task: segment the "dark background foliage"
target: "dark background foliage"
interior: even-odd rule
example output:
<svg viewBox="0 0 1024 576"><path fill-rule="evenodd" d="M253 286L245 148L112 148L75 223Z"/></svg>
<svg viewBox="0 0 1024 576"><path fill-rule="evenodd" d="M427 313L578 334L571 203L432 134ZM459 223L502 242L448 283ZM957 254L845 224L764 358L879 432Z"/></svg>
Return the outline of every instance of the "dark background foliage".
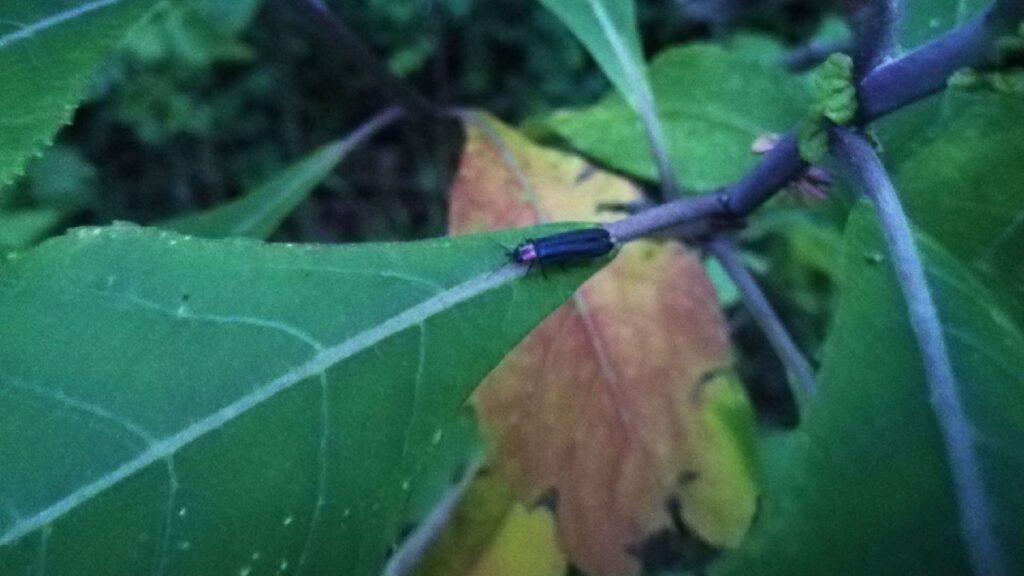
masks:
<svg viewBox="0 0 1024 576"><path fill-rule="evenodd" d="M133 34L127 50L105 70L71 126L61 134L59 147L46 152L24 184L27 194L44 204L61 195L60 204L76 210L74 224L123 219L144 222L216 204L234 196L323 142L342 136L384 104L379 86L342 55L319 41L284 3L259 0L188 0L171 4ZM539 4L512 0L431 0L399 2L343 0L332 6L397 73L433 100L481 108L512 122L556 109L593 102L607 90L607 81L569 31ZM340 241L419 238L439 235L445 230L445 195L460 143L458 127L405 125L357 152L342 175L330 179L309 206L303 207L281 234L295 240ZM648 55L668 45L717 33L728 10L708 19L710 2L641 2L641 25ZM749 17L729 21L780 32L795 43L812 32L818 15L803 3L792 2L735 12Z"/></svg>

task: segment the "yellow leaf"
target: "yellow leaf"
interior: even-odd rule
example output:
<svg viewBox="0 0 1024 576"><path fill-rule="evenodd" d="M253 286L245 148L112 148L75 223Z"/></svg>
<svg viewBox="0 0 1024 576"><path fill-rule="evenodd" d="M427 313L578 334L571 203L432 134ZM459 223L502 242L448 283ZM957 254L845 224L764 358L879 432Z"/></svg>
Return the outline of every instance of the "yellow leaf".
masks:
<svg viewBox="0 0 1024 576"><path fill-rule="evenodd" d="M553 517L544 509L529 511L516 501L509 488L501 478L484 470L473 482L438 542L415 572L415 576L563 576L568 563L558 547Z"/></svg>

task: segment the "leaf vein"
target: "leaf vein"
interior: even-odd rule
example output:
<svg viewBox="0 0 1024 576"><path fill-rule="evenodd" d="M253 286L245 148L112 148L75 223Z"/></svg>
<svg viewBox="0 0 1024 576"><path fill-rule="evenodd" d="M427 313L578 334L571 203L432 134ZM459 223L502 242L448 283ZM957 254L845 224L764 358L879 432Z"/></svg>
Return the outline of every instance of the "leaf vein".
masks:
<svg viewBox="0 0 1024 576"><path fill-rule="evenodd" d="M315 532L320 520L323 507L326 503L328 447L328 442L330 430L329 413L329 391L326 372L321 372L319 380L321 388L319 441L317 457L317 465L318 473L316 494L311 515L310 523L298 561L296 571L297 576L303 573L312 545Z"/></svg>
<svg viewBox="0 0 1024 576"><path fill-rule="evenodd" d="M386 339L461 303L495 289L526 273L524 268L510 264L496 272L482 274L430 297L389 318L376 326L358 333L330 347L317 352L304 363L291 369L233 402L198 420L176 433L151 444L146 450L100 477L79 487L67 495L13 526L0 535L0 545L5 545L48 525L121 482L157 462L174 455L178 451L210 433L228 424L281 393L347 359L380 343Z"/></svg>
<svg viewBox="0 0 1024 576"><path fill-rule="evenodd" d="M38 33L97 10L118 4L123 0L96 0L62 11L27 25L23 25L19 30L0 37L0 50L16 43L29 38Z"/></svg>

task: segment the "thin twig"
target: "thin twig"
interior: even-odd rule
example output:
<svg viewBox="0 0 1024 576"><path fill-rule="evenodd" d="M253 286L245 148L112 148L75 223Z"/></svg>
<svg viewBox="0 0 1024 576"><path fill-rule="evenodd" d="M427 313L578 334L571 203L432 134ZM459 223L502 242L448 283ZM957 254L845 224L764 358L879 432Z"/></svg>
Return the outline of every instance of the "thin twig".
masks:
<svg viewBox="0 0 1024 576"><path fill-rule="evenodd" d="M920 99L942 90L953 73L963 68L982 67L989 62L996 41L1000 36L1011 32L1024 16L1024 3L1020 0L998 0L967 22L936 38L914 51L880 66L867 75L858 90L860 123L862 125Z"/></svg>
<svg viewBox="0 0 1024 576"><path fill-rule="evenodd" d="M675 171L670 159L668 142L659 118L656 113L652 113L656 105L652 95L650 95L648 106L644 108L640 115L659 174L660 186L663 200L668 200L680 198L682 194Z"/></svg>
<svg viewBox="0 0 1024 576"><path fill-rule="evenodd" d="M995 576L1007 574L1000 544L994 533L992 510L975 450L972 426L960 397L937 309L927 282L924 267L915 246L910 224L882 162L866 138L855 132L839 129L834 132L833 144L835 156L851 174L875 207L892 260L898 282L907 305L909 321L917 341L933 410L938 422L948 460L957 502L962 534L973 571L976 575Z"/></svg>
<svg viewBox="0 0 1024 576"><path fill-rule="evenodd" d="M795 135L787 135L761 158L760 162L745 176L735 183L712 193L674 200L655 208L606 225L617 241L624 242L698 219L712 217L727 220L743 217L787 184L798 177L808 168L808 164L801 158L797 149L797 141Z"/></svg>
<svg viewBox="0 0 1024 576"><path fill-rule="evenodd" d="M708 252L718 260L741 294L744 303L755 322L762 331L780 360L787 369L790 376L790 388L796 402L799 413L803 414L805 408L817 389L814 370L809 362L799 349L789 332L776 313L754 277L742 262L735 246L731 240L720 236L707 243Z"/></svg>
<svg viewBox="0 0 1024 576"><path fill-rule="evenodd" d="M961 68L981 66L987 62L989 53L999 35L1012 29L1024 16L1024 0L999 0L972 20L952 30L908 54L875 68L865 77L858 90L859 106L857 125L863 126L878 118L943 89L950 75ZM654 209L605 225L620 242L650 235L662 230L700 218L742 218L773 196L777 191L803 174L809 166L800 156L795 133L784 137L774 148L764 155L754 169L739 181L721 189L699 196L674 200Z"/></svg>
<svg viewBox="0 0 1024 576"><path fill-rule="evenodd" d="M901 7L901 0L858 0L852 1L848 0L848 20L854 36L854 46L855 78L862 78L883 62L893 57L898 46L897 37L897 28Z"/></svg>
<svg viewBox="0 0 1024 576"><path fill-rule="evenodd" d="M390 106L370 118L358 126L346 136L338 145L339 152L346 155L356 148L362 145L365 141L403 117L405 113L404 109L398 106Z"/></svg>
<svg viewBox="0 0 1024 576"><path fill-rule="evenodd" d="M652 235L668 229L683 225L696 220L727 214L728 197L724 194L716 193L695 196L672 201L655 208L604 225L618 244L639 238Z"/></svg>
<svg viewBox="0 0 1024 576"><path fill-rule="evenodd" d="M392 71L347 24L336 12L331 12L321 0L283 0L291 7L293 12L323 40L331 45L332 52L347 58L357 66L397 103L414 116L434 116L435 108L428 99Z"/></svg>

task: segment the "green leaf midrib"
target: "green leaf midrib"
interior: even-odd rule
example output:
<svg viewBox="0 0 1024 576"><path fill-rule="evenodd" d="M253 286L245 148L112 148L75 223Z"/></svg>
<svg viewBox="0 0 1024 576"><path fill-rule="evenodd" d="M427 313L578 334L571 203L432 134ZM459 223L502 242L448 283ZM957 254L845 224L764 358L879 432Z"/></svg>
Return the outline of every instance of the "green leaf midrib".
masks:
<svg viewBox="0 0 1024 576"><path fill-rule="evenodd" d="M522 267L506 266L497 272L487 273L441 291L378 324L329 347L320 347L310 359L206 417L191 424L179 432L151 444L137 456L29 517L20 520L0 536L0 545L5 545L48 525L103 492L151 465L171 458L182 448L229 423L282 392L315 376L323 374L333 366L393 336L461 303L500 287L526 273ZM294 337L296 333L280 326L276 328ZM300 338L309 345L311 340Z"/></svg>

